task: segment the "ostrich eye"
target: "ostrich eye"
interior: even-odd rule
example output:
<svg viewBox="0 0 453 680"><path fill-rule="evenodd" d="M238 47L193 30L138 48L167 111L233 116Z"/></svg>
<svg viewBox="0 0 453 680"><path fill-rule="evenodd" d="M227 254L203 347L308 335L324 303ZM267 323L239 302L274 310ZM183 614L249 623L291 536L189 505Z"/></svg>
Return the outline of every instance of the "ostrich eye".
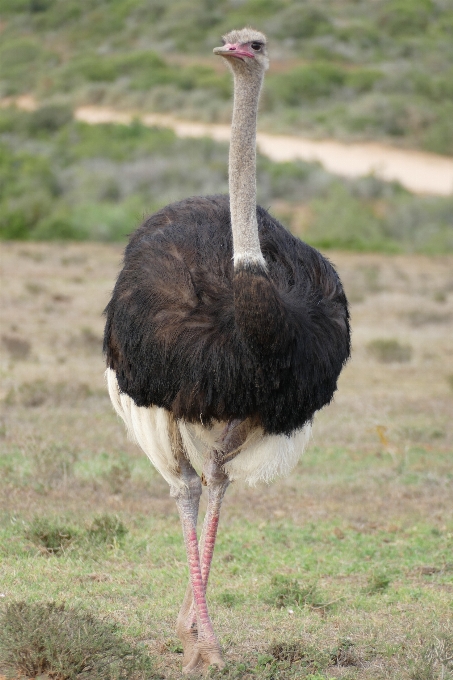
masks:
<svg viewBox="0 0 453 680"><path fill-rule="evenodd" d="M262 47L262 43L258 42L252 42L251 44L251 48L255 51L260 51Z"/></svg>

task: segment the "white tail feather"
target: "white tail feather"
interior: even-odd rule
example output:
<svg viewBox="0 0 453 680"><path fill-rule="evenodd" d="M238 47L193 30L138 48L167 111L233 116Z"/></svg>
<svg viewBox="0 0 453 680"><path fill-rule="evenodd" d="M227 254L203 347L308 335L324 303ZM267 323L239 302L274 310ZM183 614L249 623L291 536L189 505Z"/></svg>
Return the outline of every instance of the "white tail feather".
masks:
<svg viewBox="0 0 453 680"><path fill-rule="evenodd" d="M184 485L178 474L178 465L171 444L169 425L169 414L165 409L155 406L147 408L137 406L129 396L120 392L114 371L107 368L106 375L110 397L115 410L125 423L130 438L139 445L170 486L179 488ZM252 486L261 481L270 482L274 477L288 475L297 463L307 444L311 433L311 425L309 424L290 436L280 435L265 435L260 427L251 430L238 455L225 465L225 470L231 480L242 480ZM200 471L211 449L215 447L226 423L217 423L211 429L199 424L193 424L177 421L185 451L192 465Z"/></svg>

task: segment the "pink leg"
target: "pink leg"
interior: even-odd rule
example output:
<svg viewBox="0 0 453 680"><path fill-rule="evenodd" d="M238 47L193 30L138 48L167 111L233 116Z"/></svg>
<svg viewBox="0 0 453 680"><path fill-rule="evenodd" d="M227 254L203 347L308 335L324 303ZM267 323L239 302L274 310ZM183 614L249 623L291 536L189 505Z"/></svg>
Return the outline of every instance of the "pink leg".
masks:
<svg viewBox="0 0 453 680"><path fill-rule="evenodd" d="M207 482L208 490L208 503L204 522L202 539L200 543L202 578L206 590L214 551L220 515L221 506L226 490L230 483L229 479L221 466L212 459L205 464L203 473Z"/></svg>
<svg viewBox="0 0 453 680"><path fill-rule="evenodd" d="M181 519L189 567L194 606L196 613L198 638L193 647L192 659L184 666L183 671L187 673L196 669L202 662L204 666L216 665L220 667L224 667L220 646L215 635L208 611L206 599L205 587L203 581L196 530L197 516L193 500L190 496L190 492L187 487L180 490L172 490L172 494L175 498Z"/></svg>
<svg viewBox="0 0 453 680"><path fill-rule="evenodd" d="M230 459L237 453L244 438L244 433L239 426L241 425L240 421L233 421L227 425L219 442L222 451L213 450L203 469L203 476L208 489L208 504L199 545L199 553L201 557L201 579L205 596L214 551L221 506L226 490L230 482L222 467L226 457ZM194 594L189 584L178 619L179 621L178 633L182 640L182 635L187 635L190 630L194 635L197 628L197 619L196 602L194 602ZM184 662L186 671L193 670L202 664L206 665L203 656L195 643L193 647L193 655L189 663L185 653ZM191 651L189 646L186 651Z"/></svg>
<svg viewBox="0 0 453 680"><path fill-rule="evenodd" d="M181 493L184 497L184 502L186 518L185 519L181 513L180 503L176 502L180 513L183 529L186 524L196 527L199 507L199 502L202 491L201 479L185 457L180 457L181 477L186 486L182 491L171 489L170 494L177 498ZM198 638L197 619L193 596L193 591L190 577L181 609L177 617L176 631L183 645L184 656L183 657L183 667L187 665L194 655L194 648Z"/></svg>

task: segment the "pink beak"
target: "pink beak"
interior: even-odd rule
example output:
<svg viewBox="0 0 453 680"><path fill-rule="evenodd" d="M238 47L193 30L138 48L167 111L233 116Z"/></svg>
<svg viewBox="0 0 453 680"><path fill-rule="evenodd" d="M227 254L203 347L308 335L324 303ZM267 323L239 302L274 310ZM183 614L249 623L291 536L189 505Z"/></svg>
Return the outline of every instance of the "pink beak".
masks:
<svg viewBox="0 0 453 680"><path fill-rule="evenodd" d="M254 58L254 54L247 51L243 48L241 48L239 44L235 44L227 43L223 47L219 47L214 49L214 53L220 56L230 56L240 58L246 57L250 58Z"/></svg>

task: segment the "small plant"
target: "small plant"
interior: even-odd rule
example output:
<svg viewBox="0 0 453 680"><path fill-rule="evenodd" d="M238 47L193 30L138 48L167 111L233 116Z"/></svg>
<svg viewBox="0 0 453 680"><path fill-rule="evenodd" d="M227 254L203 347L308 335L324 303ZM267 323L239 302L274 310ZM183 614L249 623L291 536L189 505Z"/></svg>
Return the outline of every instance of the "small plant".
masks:
<svg viewBox="0 0 453 680"><path fill-rule="evenodd" d="M128 531L128 530L118 517L109 514L105 514L95 518L87 531L87 535L90 541L95 544L104 544L113 545L121 541Z"/></svg>
<svg viewBox="0 0 453 680"><path fill-rule="evenodd" d="M299 581L283 575L276 575L272 578L271 585L271 590L265 598L265 601L278 608L293 607L301 607L305 605L314 605L318 603L317 589L316 584L312 583L304 587L301 587Z"/></svg>
<svg viewBox="0 0 453 680"><path fill-rule="evenodd" d="M35 517L33 521L25 531L25 537L46 552L52 554L59 554L63 552L76 537L77 533L75 529L67 525L58 524L46 518Z"/></svg>
<svg viewBox="0 0 453 680"><path fill-rule="evenodd" d="M331 663L335 666L344 667L361 665L354 648L354 645L350 638L343 638L339 640L338 644L331 653Z"/></svg>
<svg viewBox="0 0 453 680"><path fill-rule="evenodd" d="M367 351L378 361L382 363L401 363L410 362L412 355L412 347L409 345L404 345L395 339L376 339L367 344Z"/></svg>
<svg viewBox="0 0 453 680"><path fill-rule="evenodd" d="M284 642L273 642L268 651L270 655L276 660L290 663L294 663L300 661L306 657L306 651L301 641L294 641L290 642L286 641Z"/></svg>
<svg viewBox="0 0 453 680"><path fill-rule="evenodd" d="M218 597L219 601L225 606L229 608L232 608L238 604L241 600L241 596L236 593L229 591L225 591L220 593Z"/></svg>
<svg viewBox="0 0 453 680"><path fill-rule="evenodd" d="M13 602L6 607L0 615L0 657L3 665L15 674L23 674L30 678L46 672L50 677L60 680L75 680L79 678L89 678L93 680L146 680L160 677L152 673L152 662L142 649L132 646L121 637L117 625L98 619L88 612L79 611L64 604Z"/></svg>
<svg viewBox="0 0 453 680"><path fill-rule="evenodd" d="M365 589L366 594L373 595L385 591L389 586L391 581L389 577L384 573L375 573L369 576L367 587Z"/></svg>

